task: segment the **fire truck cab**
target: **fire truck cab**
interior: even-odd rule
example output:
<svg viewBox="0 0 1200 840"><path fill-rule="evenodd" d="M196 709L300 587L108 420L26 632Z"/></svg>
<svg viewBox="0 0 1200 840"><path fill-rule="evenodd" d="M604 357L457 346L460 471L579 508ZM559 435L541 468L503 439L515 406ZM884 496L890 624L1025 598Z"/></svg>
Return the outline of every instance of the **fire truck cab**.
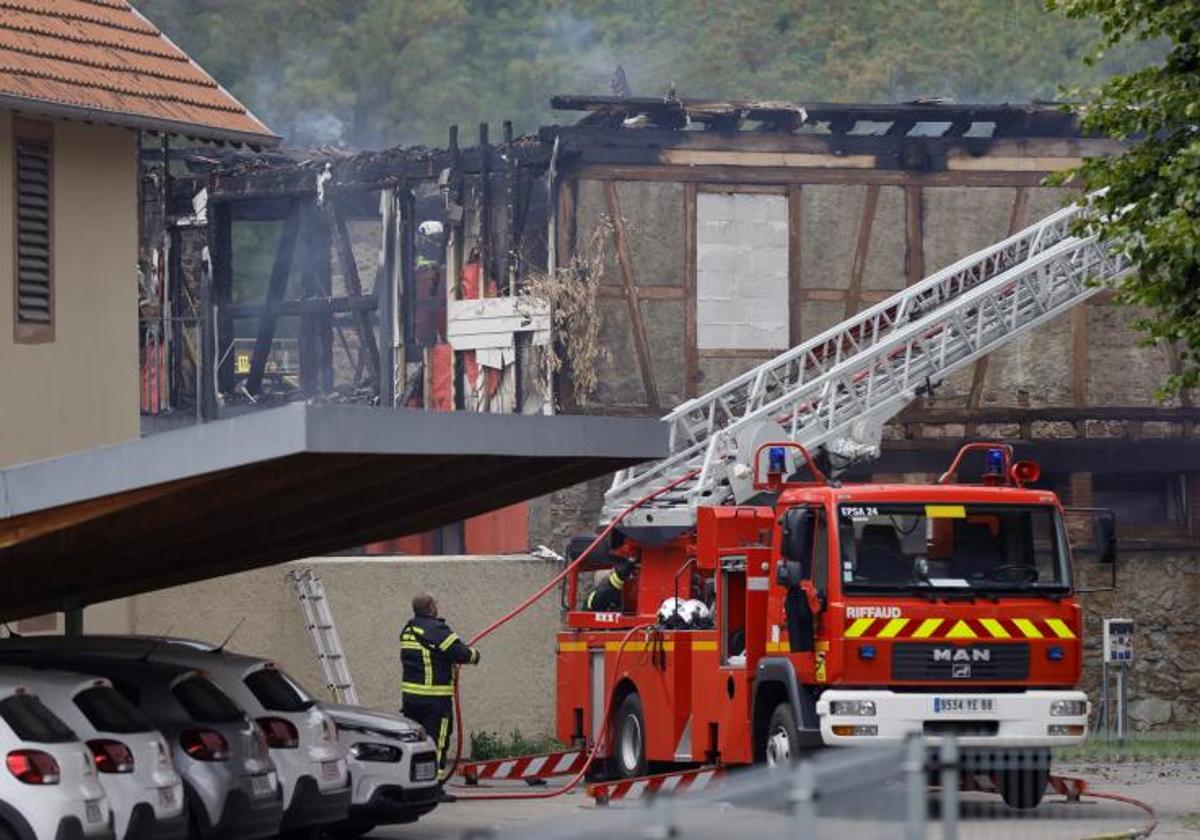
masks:
<svg viewBox="0 0 1200 840"><path fill-rule="evenodd" d="M755 455L755 487L762 492L752 503L697 507L692 527L617 528L607 547L585 561L567 589L567 627L557 641L557 734L562 741L593 745L607 725L606 754L611 772L627 777L646 773L649 764L787 762L816 747L879 743L921 733L933 742L952 733L964 749L990 757L1020 755L998 779L1005 801L1016 807L1036 806L1047 783L1050 747L1084 740L1090 704L1081 690L1082 621L1072 582L1070 551L1062 509L1054 493L1026 486L1038 478L1035 464L1013 461L1010 446L970 443L936 484L844 484L826 479L801 446L788 443L761 447ZM593 577L606 573L618 556L635 560L637 572L622 588L623 610L598 614L580 608ZM967 454L986 463L980 483L956 483L959 464ZM1099 518L1097 543L1109 561L1115 545L1112 518ZM800 449L810 474L797 481L779 450Z"/></svg>

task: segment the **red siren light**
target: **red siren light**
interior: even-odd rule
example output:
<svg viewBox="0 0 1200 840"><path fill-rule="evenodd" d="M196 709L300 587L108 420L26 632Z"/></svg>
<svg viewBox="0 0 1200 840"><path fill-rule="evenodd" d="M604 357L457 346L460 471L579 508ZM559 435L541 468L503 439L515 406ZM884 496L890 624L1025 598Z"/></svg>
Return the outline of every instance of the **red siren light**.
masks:
<svg viewBox="0 0 1200 840"><path fill-rule="evenodd" d="M1036 482L1040 477L1040 468L1036 462L1029 460L1022 460L1015 463L1012 467L1011 472L1013 480L1018 486L1022 486Z"/></svg>

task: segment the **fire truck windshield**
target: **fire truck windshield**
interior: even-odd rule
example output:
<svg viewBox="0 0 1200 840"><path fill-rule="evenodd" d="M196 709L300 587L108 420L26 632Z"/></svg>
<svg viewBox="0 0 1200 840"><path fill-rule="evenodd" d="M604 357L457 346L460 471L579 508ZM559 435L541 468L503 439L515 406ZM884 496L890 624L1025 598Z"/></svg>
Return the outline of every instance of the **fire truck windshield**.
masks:
<svg viewBox="0 0 1200 840"><path fill-rule="evenodd" d="M1056 509L1050 506L1026 506L983 504L844 503L839 509L839 536L843 588L848 591L945 590L1066 592L1070 586L1064 530Z"/></svg>

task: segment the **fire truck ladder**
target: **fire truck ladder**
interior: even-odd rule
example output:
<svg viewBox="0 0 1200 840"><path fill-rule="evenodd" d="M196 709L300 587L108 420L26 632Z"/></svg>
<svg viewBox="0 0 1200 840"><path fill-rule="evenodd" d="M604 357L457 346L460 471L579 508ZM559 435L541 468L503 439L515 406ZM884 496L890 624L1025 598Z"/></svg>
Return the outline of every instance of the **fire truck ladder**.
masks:
<svg viewBox="0 0 1200 840"><path fill-rule="evenodd" d="M822 448L850 459L876 454L883 424L921 393L953 372L1083 301L1133 268L1126 255L1113 252L1094 237L1074 237L1070 229L1084 208L1074 204L1000 242L980 250L773 359L684 404L663 418L670 425L670 454L665 460L620 471L606 495L603 517L607 522L634 499L692 472L695 476L628 516L622 526L690 526L698 504L742 503L753 494L754 452L763 442L791 440L815 453Z"/></svg>
<svg viewBox="0 0 1200 840"><path fill-rule="evenodd" d="M304 615L306 629L312 641L315 653L323 671L328 689L334 701L358 706L358 699L356 691L322 580L310 568L302 571L290 571L286 576L294 588Z"/></svg>

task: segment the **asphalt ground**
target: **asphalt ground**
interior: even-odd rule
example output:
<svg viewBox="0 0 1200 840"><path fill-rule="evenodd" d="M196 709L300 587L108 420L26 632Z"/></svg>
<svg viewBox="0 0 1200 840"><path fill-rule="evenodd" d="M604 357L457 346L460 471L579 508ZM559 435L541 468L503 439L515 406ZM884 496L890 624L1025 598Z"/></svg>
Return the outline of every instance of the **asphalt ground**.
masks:
<svg viewBox="0 0 1200 840"><path fill-rule="evenodd" d="M655 822L645 802L616 802L598 808L581 788L551 799L470 802L464 800L442 806L415 824L378 829L369 836L394 840L425 840L485 836L492 833L535 840L542 836L587 838L602 832L610 837L647 836L643 831ZM1149 816L1134 804L1088 797L1075 804L1049 794L1035 810L1020 812L1007 808L998 796L981 793L963 793L958 836L967 840L1029 840L1134 836L1151 822ZM1086 779L1091 789L1137 799L1155 810L1159 825L1152 835L1157 840L1200 839L1200 763L1154 761L1057 767L1058 774ZM722 805L716 793L702 806L677 802L673 809L679 837L699 840L764 840L795 836L785 814ZM865 790L826 809L820 823L821 836L858 840L900 837L902 815L883 791ZM940 838L938 799L932 791L929 797L928 837ZM487 791L530 792L541 789L518 784L496 784Z"/></svg>

